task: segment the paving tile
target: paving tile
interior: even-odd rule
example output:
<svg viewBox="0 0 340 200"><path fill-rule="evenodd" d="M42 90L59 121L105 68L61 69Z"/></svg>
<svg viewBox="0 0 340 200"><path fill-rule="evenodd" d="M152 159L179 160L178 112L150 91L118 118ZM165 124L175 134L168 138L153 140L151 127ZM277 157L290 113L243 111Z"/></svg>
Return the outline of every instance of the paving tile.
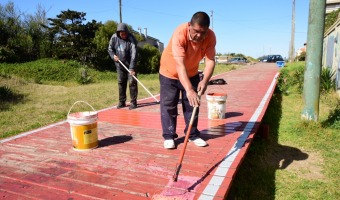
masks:
<svg viewBox="0 0 340 200"><path fill-rule="evenodd" d="M98 144L97 148L80 151L73 148L70 130L70 125L67 120L9 138L0 141L0 195L6 199L156 199L183 199L222 200L227 194L233 179L258 129L275 87L278 68L273 64L262 63L247 66L239 70L227 72L214 77L226 79L227 85L210 85L206 93L222 93L227 94L225 119L208 120L208 101L202 95L198 126L202 137L210 145L204 148L196 146L192 143L188 143L177 183L172 181L172 177L175 171L179 156L183 148L184 135L183 130L185 126L180 103L177 132L179 137L176 141L176 148L172 150L163 149L159 105L152 97L139 100L137 109L131 110L127 108L119 109L112 107L99 111L97 124Z"/></svg>

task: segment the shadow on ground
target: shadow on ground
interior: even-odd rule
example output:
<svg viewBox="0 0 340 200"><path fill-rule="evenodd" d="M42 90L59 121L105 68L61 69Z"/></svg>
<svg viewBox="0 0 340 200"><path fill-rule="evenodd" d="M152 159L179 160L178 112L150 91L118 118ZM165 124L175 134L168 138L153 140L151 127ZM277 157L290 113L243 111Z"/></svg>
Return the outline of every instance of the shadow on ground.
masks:
<svg viewBox="0 0 340 200"><path fill-rule="evenodd" d="M0 86L0 111L5 111L10 109L13 105L21 103L24 101L24 97L26 97L22 94L20 94L10 88L6 86Z"/></svg>
<svg viewBox="0 0 340 200"><path fill-rule="evenodd" d="M103 140L98 141L98 148L104 147L117 144L124 143L133 139L131 135L118 135L120 136L115 136L102 139Z"/></svg>
<svg viewBox="0 0 340 200"><path fill-rule="evenodd" d="M282 101L282 96L278 93L274 93L262 122L262 127L270 127L268 128L260 128L257 133L242 163L239 167L230 189L225 199L227 200L242 199L247 199L275 200L275 190L276 192L275 177L276 171L286 169L292 162L300 160L305 160L310 156L299 149L299 148L278 144L278 132L280 124L280 120L282 115L282 109L281 105Z"/></svg>
<svg viewBox="0 0 340 200"><path fill-rule="evenodd" d="M151 106L156 105L161 103L158 102L151 102L147 103L139 103L137 104L137 108L146 107L147 106Z"/></svg>

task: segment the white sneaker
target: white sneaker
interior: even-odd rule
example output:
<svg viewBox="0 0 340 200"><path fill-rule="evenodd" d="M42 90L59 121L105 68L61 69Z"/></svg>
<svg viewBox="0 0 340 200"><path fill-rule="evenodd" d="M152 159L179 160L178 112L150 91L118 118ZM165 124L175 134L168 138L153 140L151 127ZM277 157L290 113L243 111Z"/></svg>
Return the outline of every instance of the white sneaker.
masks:
<svg viewBox="0 0 340 200"><path fill-rule="evenodd" d="M200 147L204 147L208 145L208 143L202 139L198 137L192 137L194 138L189 138L189 141L194 143L195 145Z"/></svg>
<svg viewBox="0 0 340 200"><path fill-rule="evenodd" d="M166 139L164 142L164 148L168 149L172 149L175 148L175 143L173 139Z"/></svg>

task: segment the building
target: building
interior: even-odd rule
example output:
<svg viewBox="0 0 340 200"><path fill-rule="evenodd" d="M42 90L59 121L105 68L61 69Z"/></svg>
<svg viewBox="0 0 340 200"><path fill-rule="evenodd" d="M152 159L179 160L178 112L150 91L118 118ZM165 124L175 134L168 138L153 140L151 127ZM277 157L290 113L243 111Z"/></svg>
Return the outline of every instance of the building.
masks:
<svg viewBox="0 0 340 200"><path fill-rule="evenodd" d="M144 40L143 41L139 41L138 44L139 47L143 47L145 44L149 44L155 47L162 53L164 49L164 44L157 39L148 35L147 32L147 28L144 28L144 34L142 33L141 28L138 28L138 32L133 30L131 32L135 34L138 34L144 38Z"/></svg>
<svg viewBox="0 0 340 200"><path fill-rule="evenodd" d="M306 48L307 43L304 43L304 46L298 49L298 51L296 53L296 57L299 57L303 52L307 52L306 51L307 46Z"/></svg>
<svg viewBox="0 0 340 200"><path fill-rule="evenodd" d="M331 12L340 8L340 0L327 0L326 3L326 14L330 13Z"/></svg>
<svg viewBox="0 0 340 200"><path fill-rule="evenodd" d="M339 14L337 21L325 32L324 36L323 45L323 49L322 66L331 68L335 73L336 84L336 88L340 95L340 58L339 54L340 50L340 40L339 42L340 36L340 16Z"/></svg>

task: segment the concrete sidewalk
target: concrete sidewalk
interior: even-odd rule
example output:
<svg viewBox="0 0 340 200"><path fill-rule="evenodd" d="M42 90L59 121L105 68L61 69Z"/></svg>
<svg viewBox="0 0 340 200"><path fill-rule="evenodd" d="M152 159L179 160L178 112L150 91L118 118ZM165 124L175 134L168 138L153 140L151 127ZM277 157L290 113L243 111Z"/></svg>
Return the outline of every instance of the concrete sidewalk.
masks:
<svg viewBox="0 0 340 200"><path fill-rule="evenodd" d="M0 195L4 199L135 199L223 199L227 194L234 176L260 124L274 90L279 69L274 64L260 63L213 77L213 79L222 78L227 81L228 85L210 85L206 93L227 93L226 110L225 119L209 120L206 100L204 95L200 108L199 125L203 138L210 144L206 147L197 147L192 143L188 143L181 171L177 182L172 182L172 177L183 146L184 135L183 130L185 126L180 104L177 131L180 137L176 140L177 148L173 150L164 149L160 120L159 105L152 97L138 101L138 108L134 110L110 108L99 111L98 129L99 147L86 151L75 151L72 147L69 122L65 121L22 134L12 138L0 140Z"/></svg>

